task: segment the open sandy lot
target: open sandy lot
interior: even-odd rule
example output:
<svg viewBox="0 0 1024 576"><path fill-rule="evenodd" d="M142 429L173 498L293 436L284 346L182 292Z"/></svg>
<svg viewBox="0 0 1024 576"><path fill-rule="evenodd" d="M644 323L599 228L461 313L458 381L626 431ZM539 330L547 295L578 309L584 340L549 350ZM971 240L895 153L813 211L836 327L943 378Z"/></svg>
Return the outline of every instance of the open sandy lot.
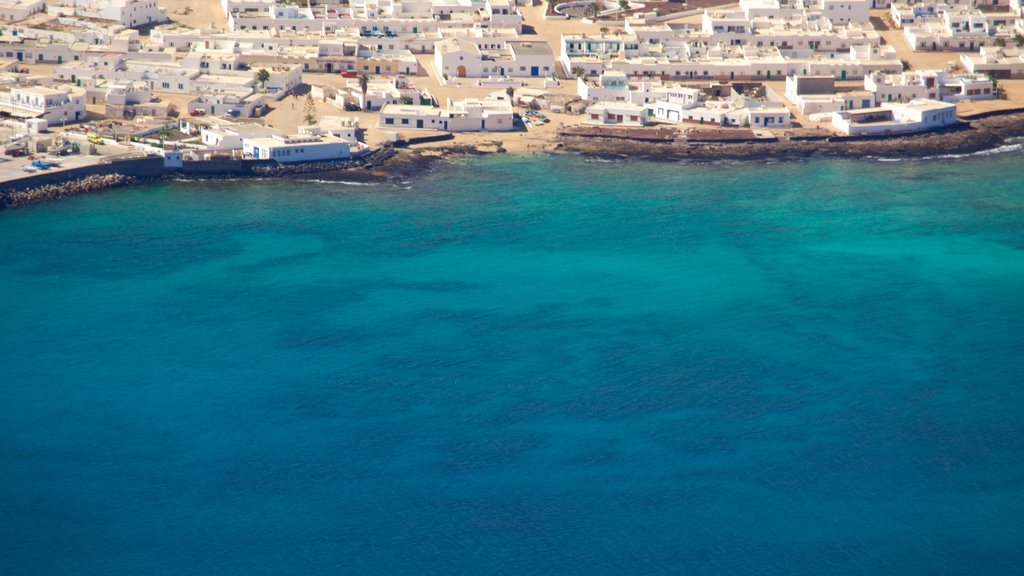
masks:
<svg viewBox="0 0 1024 576"><path fill-rule="evenodd" d="M218 0L159 0L159 7L166 8L169 19L187 26L199 28L211 28L227 29L227 18ZM186 11L179 15L178 11Z"/></svg>

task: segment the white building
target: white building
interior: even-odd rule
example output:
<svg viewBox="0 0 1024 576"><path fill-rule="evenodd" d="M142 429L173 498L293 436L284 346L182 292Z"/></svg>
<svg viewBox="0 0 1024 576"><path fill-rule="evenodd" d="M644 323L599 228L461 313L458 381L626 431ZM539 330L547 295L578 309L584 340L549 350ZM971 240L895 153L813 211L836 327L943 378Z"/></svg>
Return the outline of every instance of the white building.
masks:
<svg viewBox="0 0 1024 576"><path fill-rule="evenodd" d="M0 0L0 22L5 23L19 22L26 19L33 14L46 11L46 0Z"/></svg>
<svg viewBox="0 0 1024 576"><path fill-rule="evenodd" d="M1012 48L982 47L978 54L964 54L960 56L960 61L970 73L992 74L998 78L1019 78L1024 77L1024 49L1018 48Z"/></svg>
<svg viewBox="0 0 1024 576"><path fill-rule="evenodd" d="M605 102L630 102L630 89L625 72L616 70L603 71L596 82L580 76L577 80L577 95L583 100L590 103Z"/></svg>
<svg viewBox="0 0 1024 576"><path fill-rule="evenodd" d="M865 89L875 94L877 102L906 102L917 99L928 99L955 102L966 100L979 100L992 99L996 96L992 81L987 76L980 74L964 75L960 74L952 75L944 70L919 70L893 74L873 74L865 77Z"/></svg>
<svg viewBox="0 0 1024 576"><path fill-rule="evenodd" d="M429 129L454 132L492 131L510 131L514 129L514 117L511 103L507 100L477 99L468 99L457 101L449 100L445 109L426 106L388 104L380 112L380 126L385 128L404 129Z"/></svg>
<svg viewBox="0 0 1024 576"><path fill-rule="evenodd" d="M586 113L586 124L605 125L616 125L640 127L646 125L648 113L646 107L626 102L600 102L587 107Z"/></svg>
<svg viewBox="0 0 1024 576"><path fill-rule="evenodd" d="M871 8L871 0L819 0L815 3L821 11L833 24L862 23L869 21L869 12Z"/></svg>
<svg viewBox="0 0 1024 576"><path fill-rule="evenodd" d="M654 117L662 121L675 123L682 122L686 111L699 106L703 98L703 94L700 90L693 88L675 88L668 93L665 99L656 101L654 107Z"/></svg>
<svg viewBox="0 0 1024 576"><path fill-rule="evenodd" d="M257 124L218 123L203 127L200 132L201 141L206 148L217 150L242 150L244 139L270 138L281 135L278 130Z"/></svg>
<svg viewBox="0 0 1024 576"><path fill-rule="evenodd" d="M434 63L437 73L443 76L454 78L461 78L466 77L473 78L485 76L481 49L474 42L461 38L448 38L435 43L434 50Z"/></svg>
<svg viewBox="0 0 1024 576"><path fill-rule="evenodd" d="M923 99L902 103L883 103L880 107L838 112L833 113L832 124L837 131L849 136L865 136L926 131L952 125L957 122L955 104Z"/></svg>
<svg viewBox="0 0 1024 576"><path fill-rule="evenodd" d="M322 130L336 137L354 144L358 143L359 125L359 120L357 117L328 115L321 117L318 125Z"/></svg>
<svg viewBox="0 0 1024 576"><path fill-rule="evenodd" d="M314 161L341 160L351 158L351 143L327 134L299 134L301 135L284 136L276 135L269 137L243 138L243 153L246 158L259 159L272 159L282 163Z"/></svg>
<svg viewBox="0 0 1024 576"><path fill-rule="evenodd" d="M534 41L510 41L503 39L472 39L459 36L444 39L434 43L434 65L439 74L450 78L517 77L550 77L554 74L555 62L553 53L546 42Z"/></svg>
<svg viewBox="0 0 1024 576"><path fill-rule="evenodd" d="M57 125L82 121L86 119L85 90L73 86L54 88L39 86L29 87L14 87L8 92L0 92L0 113L19 119L37 118L44 119L51 125Z"/></svg>
<svg viewBox="0 0 1024 576"><path fill-rule="evenodd" d="M76 16L118 22L124 26L131 28L166 22L168 19L164 11L159 8L157 0L74 0L74 12Z"/></svg>

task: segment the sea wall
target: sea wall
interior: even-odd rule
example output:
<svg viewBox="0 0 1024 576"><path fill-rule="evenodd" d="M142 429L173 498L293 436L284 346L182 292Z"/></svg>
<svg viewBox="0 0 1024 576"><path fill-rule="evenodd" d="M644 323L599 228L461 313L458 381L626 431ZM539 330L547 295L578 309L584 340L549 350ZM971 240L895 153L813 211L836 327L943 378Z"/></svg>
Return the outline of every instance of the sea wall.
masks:
<svg viewBox="0 0 1024 576"><path fill-rule="evenodd" d="M158 177L163 173L163 162L161 158L148 157L123 160L70 169L49 171L40 171L0 183L0 198L11 192L47 185L70 182L93 176L101 176L118 174L126 176L143 178Z"/></svg>
<svg viewBox="0 0 1024 576"><path fill-rule="evenodd" d="M126 185L182 178L195 179L221 179L285 177L294 175L327 174L381 166L397 153L393 147L384 147L352 159L281 164L274 160L250 160L216 159L208 161L190 161L177 168L165 168L161 157L135 158L90 166L49 172L38 172L0 184L0 208L13 207ZM374 177L382 177L377 171Z"/></svg>

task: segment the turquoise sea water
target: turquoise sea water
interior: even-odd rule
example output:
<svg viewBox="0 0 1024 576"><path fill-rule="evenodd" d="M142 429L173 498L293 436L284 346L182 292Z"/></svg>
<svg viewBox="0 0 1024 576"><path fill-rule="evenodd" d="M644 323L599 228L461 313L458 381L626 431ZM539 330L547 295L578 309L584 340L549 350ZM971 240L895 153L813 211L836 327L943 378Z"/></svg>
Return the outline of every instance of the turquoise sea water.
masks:
<svg viewBox="0 0 1024 576"><path fill-rule="evenodd" d="M174 184L114 191L0 213L0 575L360 574L528 575L709 574L1024 574L1024 157L1019 151L998 156L926 161L679 165L596 163L577 158L488 158L466 161L401 186L282 181Z"/></svg>

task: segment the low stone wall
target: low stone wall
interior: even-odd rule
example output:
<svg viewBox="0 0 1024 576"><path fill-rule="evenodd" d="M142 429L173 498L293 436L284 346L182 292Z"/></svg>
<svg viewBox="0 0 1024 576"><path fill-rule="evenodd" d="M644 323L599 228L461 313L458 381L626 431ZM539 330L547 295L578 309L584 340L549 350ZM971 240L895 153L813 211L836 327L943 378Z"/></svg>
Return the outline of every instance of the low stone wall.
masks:
<svg viewBox="0 0 1024 576"><path fill-rule="evenodd" d="M453 133L444 133L435 135L406 138L395 143L395 146L400 147L406 147L412 145L439 142L453 140L455 137Z"/></svg>

